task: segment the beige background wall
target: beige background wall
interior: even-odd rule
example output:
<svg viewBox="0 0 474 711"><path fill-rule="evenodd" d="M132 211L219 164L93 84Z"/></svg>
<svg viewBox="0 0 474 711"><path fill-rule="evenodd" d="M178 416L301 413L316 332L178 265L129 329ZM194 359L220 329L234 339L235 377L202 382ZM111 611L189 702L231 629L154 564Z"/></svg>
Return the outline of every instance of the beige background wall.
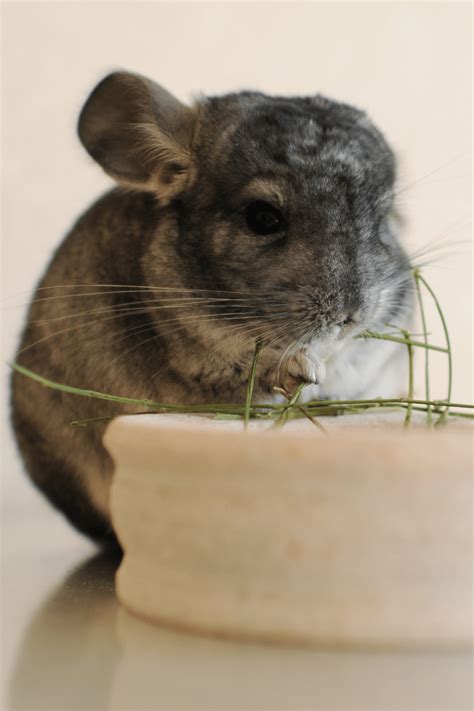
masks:
<svg viewBox="0 0 474 711"><path fill-rule="evenodd" d="M123 67L150 75L186 101L195 91L220 92L247 87L273 92L304 93L322 92L365 108L388 134L400 157L401 206L407 217L406 243L410 250L439 238L445 239L452 259L445 257L425 272L441 296L452 332L455 355L454 397L472 401L472 268L469 251L471 200L470 186L471 134L471 6L467 3L232 3L49 2L3 2L2 97L3 139L3 362L11 358L24 315L23 306L51 253L73 220L110 182L85 154L74 134L79 107L96 81L112 68ZM47 649L55 661L70 660L70 632L76 633L83 658L79 669L98 668L95 680L117 674L116 688L125 688L120 672L113 669L117 645L113 601L91 610L86 626L77 611L90 582L84 578L57 600L63 616L38 616L38 608L71 569L93 549L45 504L25 478L8 433L2 449L5 571L2 583L4 648L3 673L8 680L19 648L28 658L31 620L34 640L43 628L39 655ZM356 703L347 696L366 697L370 708L385 708L381 695L409 696L418 683L424 707L444 707L442 689L454 709L468 684L469 667L460 674L452 659L420 660L413 675L413 659L397 662L397 656L364 663L345 654L338 665L329 655L312 668L320 699L332 698L331 708ZM171 638L171 653L157 651L173 660L165 689L182 677L181 659L195 659ZM223 682L246 674L246 664L231 664L224 655ZM243 686L256 675L271 680L266 658L259 665L249 658L253 670ZM102 645L98 625L110 620L112 649ZM444 364L441 358L435 368L438 395L444 396ZM126 655L125 670L133 669L134 679L141 679L142 663L134 667ZM27 688L40 672L36 663L24 681ZM306 673L298 655L297 686ZM383 681L377 688L371 682L374 668ZM68 600L77 631L62 600ZM53 645L63 634L68 647ZM205 643L203 659L213 660ZM59 678L69 679L59 663ZM271 683L273 697L282 686ZM438 326L433 326L434 335L441 338ZM103 656L95 663L94 649ZM3 434L7 432L4 407ZM146 640L143 649L154 650ZM431 683L424 683L428 669ZM142 639L131 646L138 649Z"/></svg>
<svg viewBox="0 0 474 711"><path fill-rule="evenodd" d="M471 7L469 3L297 3L36 2L3 3L3 87L4 167L3 205L4 361L11 356L23 317L22 305L60 239L74 219L111 182L83 151L74 133L79 107L96 81L111 69L123 67L149 75L187 101L197 92L223 92L244 87L291 94L320 92L365 108L390 138L400 158L400 206L407 219L405 241L410 251L442 238L445 249L436 254L439 261L425 272L442 299L452 333L455 356L454 397L472 401L472 267L469 250L471 205ZM433 367L439 397L444 395L444 359L435 357ZM430 309L430 330L441 340L441 332Z"/></svg>

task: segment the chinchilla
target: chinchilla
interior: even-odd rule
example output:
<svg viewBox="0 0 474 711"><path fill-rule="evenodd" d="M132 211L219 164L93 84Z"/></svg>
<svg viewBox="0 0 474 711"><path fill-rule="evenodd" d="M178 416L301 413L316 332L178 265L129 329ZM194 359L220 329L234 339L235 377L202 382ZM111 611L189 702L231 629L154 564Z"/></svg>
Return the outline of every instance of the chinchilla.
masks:
<svg viewBox="0 0 474 711"><path fill-rule="evenodd" d="M255 399L272 400L275 385L291 390L301 381L311 384L304 392L306 398L354 398L399 395L403 363L397 343L353 338L367 329L384 330L391 324L409 324L412 308L411 267L397 236L394 204L395 158L384 137L362 110L321 96L283 97L248 91L200 99L191 107L185 106L159 85L137 74L114 72L101 81L86 101L79 118L78 134L86 150L118 184L82 214L56 251L33 297L17 357L18 363L54 381L122 396L176 404L243 402L256 341L263 343L255 385ZM104 422L81 428L70 426L72 421L135 412L139 409L45 388L17 373L13 373L12 418L16 437L29 475L46 496L81 531L100 541L114 540L107 501L114 464L102 444Z"/></svg>

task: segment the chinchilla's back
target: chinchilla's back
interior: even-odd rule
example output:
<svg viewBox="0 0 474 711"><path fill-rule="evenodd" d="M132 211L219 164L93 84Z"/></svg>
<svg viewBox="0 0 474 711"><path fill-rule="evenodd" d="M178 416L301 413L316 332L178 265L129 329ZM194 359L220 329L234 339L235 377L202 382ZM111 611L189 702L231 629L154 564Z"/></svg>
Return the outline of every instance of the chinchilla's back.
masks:
<svg viewBox="0 0 474 711"><path fill-rule="evenodd" d="M124 395L144 394L146 385L141 381L138 362L114 361L118 353L130 346L120 333L128 327L127 316L117 319L103 315L136 298L111 285L140 284L140 256L158 219L156 203L150 195L114 190L103 197L78 221L57 250L39 284L31 304L16 359L19 364L50 380L87 389L98 389ZM107 489L113 464L100 443L105 424L99 422L86 428L70 425L73 421L117 414L125 410L110 403L76 396L41 386L15 371L12 376L11 414L16 439L30 477L54 505L60 509L79 530L97 539L113 539L107 511ZM140 316L133 314L134 327Z"/></svg>

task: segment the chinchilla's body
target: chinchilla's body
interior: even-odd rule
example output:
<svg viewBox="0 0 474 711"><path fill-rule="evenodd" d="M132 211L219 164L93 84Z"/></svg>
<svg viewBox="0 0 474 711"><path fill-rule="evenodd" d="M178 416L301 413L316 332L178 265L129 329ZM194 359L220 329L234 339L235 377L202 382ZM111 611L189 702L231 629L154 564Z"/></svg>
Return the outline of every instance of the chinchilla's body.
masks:
<svg viewBox="0 0 474 711"><path fill-rule="evenodd" d="M159 86L137 75L116 73L103 80L89 97L79 120L79 135L88 152L121 185L100 199L79 219L54 256L32 302L17 362L53 381L127 397L171 403L243 402L256 341L262 342L254 399L271 400L276 385L290 390L301 381L312 383L304 391L306 398L354 398L398 395L402 386L400 348L392 343L353 338L367 329L382 331L389 324L406 327L411 313L410 265L391 224L395 169L393 155L381 134L360 110L321 97L283 98L248 92L204 99L192 108L185 107ZM135 412L137 408L51 390L17 373L13 377L13 422L20 449L32 479L80 530L99 540L114 539L107 507L113 463L101 443L104 421L87 427L71 427L71 421Z"/></svg>

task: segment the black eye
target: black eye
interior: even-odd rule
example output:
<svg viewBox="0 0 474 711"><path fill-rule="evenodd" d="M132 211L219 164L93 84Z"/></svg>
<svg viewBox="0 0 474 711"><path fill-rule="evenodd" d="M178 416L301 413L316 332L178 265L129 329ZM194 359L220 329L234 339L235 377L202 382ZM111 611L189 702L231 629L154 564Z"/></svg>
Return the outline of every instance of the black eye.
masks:
<svg viewBox="0 0 474 711"><path fill-rule="evenodd" d="M268 235L276 233L284 229L285 223L282 213L276 208L270 204L264 201L257 200L247 206L245 214L248 228L257 234L264 235Z"/></svg>

